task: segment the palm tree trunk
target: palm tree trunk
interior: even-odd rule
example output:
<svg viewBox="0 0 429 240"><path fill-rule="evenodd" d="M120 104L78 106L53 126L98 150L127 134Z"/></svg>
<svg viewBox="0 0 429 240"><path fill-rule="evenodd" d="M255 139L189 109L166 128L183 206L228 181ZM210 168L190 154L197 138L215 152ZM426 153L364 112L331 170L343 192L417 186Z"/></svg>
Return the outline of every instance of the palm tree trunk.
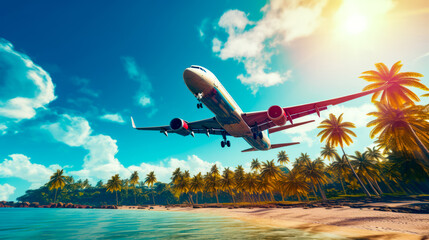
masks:
<svg viewBox="0 0 429 240"><path fill-rule="evenodd" d="M423 157L423 164L427 167L429 167L429 151L426 147L421 141L418 137L416 133L409 123L406 124L406 125L409 130L411 131L412 135L412 136L420 149L422 153Z"/></svg>
<svg viewBox="0 0 429 240"><path fill-rule="evenodd" d="M58 188L56 188L54 199L54 204L56 201L56 199Z"/></svg>
<svg viewBox="0 0 429 240"><path fill-rule="evenodd" d="M153 204L155 205L154 192L152 192L153 200Z"/></svg>
<svg viewBox="0 0 429 240"><path fill-rule="evenodd" d="M219 202L217 190L215 190L215 194L218 205L219 203Z"/></svg>
<svg viewBox="0 0 429 240"><path fill-rule="evenodd" d="M136 202L136 190L134 186L134 195L135 201L135 205L137 205Z"/></svg>
<svg viewBox="0 0 429 240"><path fill-rule="evenodd" d="M235 200L233 194L232 189L229 189L229 191L233 201L234 204L235 202Z"/></svg>
<svg viewBox="0 0 429 240"><path fill-rule="evenodd" d="M198 192L196 192L196 204L198 204Z"/></svg>
<svg viewBox="0 0 429 240"><path fill-rule="evenodd" d="M347 195L344 185L343 181L342 180L341 176L339 176L340 181L345 195Z"/></svg>
<svg viewBox="0 0 429 240"><path fill-rule="evenodd" d="M270 197L272 202L276 201L275 200L272 192L270 189Z"/></svg>
<svg viewBox="0 0 429 240"><path fill-rule="evenodd" d="M377 196L380 196L378 192L374 187L372 183L370 178L367 177L367 181L369 185L373 191Z"/></svg>
<svg viewBox="0 0 429 240"><path fill-rule="evenodd" d="M379 193L379 194L383 194L383 192L378 184L376 179L372 177L371 176L372 182L373 182L375 187Z"/></svg>
<svg viewBox="0 0 429 240"><path fill-rule="evenodd" d="M364 185L361 180L356 173L351 164L342 146L341 147L342 151L346 159L348 164L351 169L353 174L354 174L355 178L356 178L363 189L365 194L369 197L371 197L370 193L368 191Z"/></svg>
<svg viewBox="0 0 429 240"><path fill-rule="evenodd" d="M380 177L382 181L389 189L393 194L395 192L393 188L392 187L385 178L381 175L378 177Z"/></svg>
<svg viewBox="0 0 429 240"><path fill-rule="evenodd" d="M318 197L316 193L314 183L311 181L310 180L312 190L314 195L317 201Z"/></svg>
<svg viewBox="0 0 429 240"><path fill-rule="evenodd" d="M321 194L323 201L326 201L327 199L325 194L319 182L317 182L317 184L319 188L319 190Z"/></svg>
<svg viewBox="0 0 429 240"><path fill-rule="evenodd" d="M301 199L299 194L297 194L298 201L301 202Z"/></svg>
<svg viewBox="0 0 429 240"><path fill-rule="evenodd" d="M188 197L189 204L193 204L192 196L189 192L188 195L187 193Z"/></svg>
<svg viewBox="0 0 429 240"><path fill-rule="evenodd" d="M116 199L117 205L115 206L118 206L118 198L117 191L115 191L116 195Z"/></svg>

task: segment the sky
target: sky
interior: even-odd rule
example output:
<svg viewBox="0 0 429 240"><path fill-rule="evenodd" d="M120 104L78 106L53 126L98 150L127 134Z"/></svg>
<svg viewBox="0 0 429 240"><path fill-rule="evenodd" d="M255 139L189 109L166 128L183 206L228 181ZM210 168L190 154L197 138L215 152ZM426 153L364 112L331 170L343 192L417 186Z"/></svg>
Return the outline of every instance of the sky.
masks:
<svg viewBox="0 0 429 240"><path fill-rule="evenodd" d="M216 163L220 168L242 166L248 170L253 157L263 161L275 159L279 150L285 150L292 161L302 153L308 153L313 159L319 156L322 144L317 136L319 123L331 113L338 114L344 113L344 120L355 122L357 138L344 150L351 154L374 145L366 125L371 119L365 114L375 109L368 96L330 108L320 116L309 116L295 121L314 119L314 123L270 135L272 143L299 141L301 145L261 152L241 153L248 145L243 139L229 137L232 147L222 149L220 145L221 137L200 135L183 137L172 133L166 138L163 133L136 131L131 127L130 116L141 126L167 125L174 118L179 117L187 121L194 121L214 116L207 108L196 109L197 100L187 88L182 77L184 69L192 65L204 66L214 73L244 112L267 110L271 105L291 106L318 101L360 92L367 83L358 77L363 71L375 69L374 63L383 62L389 67L399 60L404 64L402 71L422 72L424 84L428 85L429 65L429 2L424 0L342 0L308 1L289 0L255 1L135 1L117 2L95 1L4 1L0 10L0 200L14 200L27 190L41 187L57 169L64 169L66 175L79 179L88 179L94 184L100 180L105 181L115 174L128 179L132 171L138 171L142 179L149 171L155 171L158 181L169 182L173 170L178 167L194 174L207 171ZM428 98L422 98L422 104L428 104Z"/></svg>

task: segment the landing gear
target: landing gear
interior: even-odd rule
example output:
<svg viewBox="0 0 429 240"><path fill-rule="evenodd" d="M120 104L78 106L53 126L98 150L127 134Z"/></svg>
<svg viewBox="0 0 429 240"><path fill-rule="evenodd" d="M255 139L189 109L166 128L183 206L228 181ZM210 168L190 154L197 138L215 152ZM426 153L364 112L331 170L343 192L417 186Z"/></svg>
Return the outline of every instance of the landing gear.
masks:
<svg viewBox="0 0 429 240"><path fill-rule="evenodd" d="M261 140L263 137L263 136L262 132L254 132L253 135L253 137L255 140L259 137Z"/></svg>
<svg viewBox="0 0 429 240"><path fill-rule="evenodd" d="M202 92L195 95L197 99L200 103L197 104L197 108L199 109L204 107L203 106L201 102L201 100L203 97L203 93Z"/></svg>
<svg viewBox="0 0 429 240"><path fill-rule="evenodd" d="M226 132L223 132L222 135L223 137L223 141L221 141L221 147L224 148L225 146L230 147L231 145L230 141L226 139Z"/></svg>
<svg viewBox="0 0 429 240"><path fill-rule="evenodd" d="M228 140L226 141L221 141L221 147L224 148L225 146L230 147L231 145L230 141Z"/></svg>

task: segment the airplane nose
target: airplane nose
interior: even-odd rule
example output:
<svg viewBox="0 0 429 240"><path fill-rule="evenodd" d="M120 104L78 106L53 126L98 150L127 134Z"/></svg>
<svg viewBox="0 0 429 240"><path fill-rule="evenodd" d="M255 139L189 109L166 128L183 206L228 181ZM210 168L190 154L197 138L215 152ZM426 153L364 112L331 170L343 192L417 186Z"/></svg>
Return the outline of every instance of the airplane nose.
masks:
<svg viewBox="0 0 429 240"><path fill-rule="evenodd" d="M196 77L197 76L199 75L195 72L195 70L191 68L187 68L187 70L186 68L183 74L183 78L186 80L190 80Z"/></svg>

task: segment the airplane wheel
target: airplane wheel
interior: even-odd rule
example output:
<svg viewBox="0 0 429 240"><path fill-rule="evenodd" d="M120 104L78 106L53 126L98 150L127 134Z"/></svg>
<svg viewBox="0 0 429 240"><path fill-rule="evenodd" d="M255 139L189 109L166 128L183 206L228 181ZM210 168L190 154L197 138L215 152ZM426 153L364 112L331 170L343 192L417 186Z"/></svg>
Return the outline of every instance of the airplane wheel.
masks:
<svg viewBox="0 0 429 240"><path fill-rule="evenodd" d="M200 104L197 104L197 109L199 109L200 108Z"/></svg>
<svg viewBox="0 0 429 240"><path fill-rule="evenodd" d="M225 142L223 141L221 141L221 147L224 148L225 146Z"/></svg>
<svg viewBox="0 0 429 240"><path fill-rule="evenodd" d="M253 133L253 137L256 141L257 137L257 134L255 133Z"/></svg>
<svg viewBox="0 0 429 240"><path fill-rule="evenodd" d="M203 108L203 104L201 102L200 104L200 108Z"/></svg>
<svg viewBox="0 0 429 240"><path fill-rule="evenodd" d="M258 132L260 133L258 134L260 139L264 138L263 137L263 136L262 132Z"/></svg>
<svg viewBox="0 0 429 240"><path fill-rule="evenodd" d="M231 145L229 139L227 142L226 140L226 144L229 148Z"/></svg>

